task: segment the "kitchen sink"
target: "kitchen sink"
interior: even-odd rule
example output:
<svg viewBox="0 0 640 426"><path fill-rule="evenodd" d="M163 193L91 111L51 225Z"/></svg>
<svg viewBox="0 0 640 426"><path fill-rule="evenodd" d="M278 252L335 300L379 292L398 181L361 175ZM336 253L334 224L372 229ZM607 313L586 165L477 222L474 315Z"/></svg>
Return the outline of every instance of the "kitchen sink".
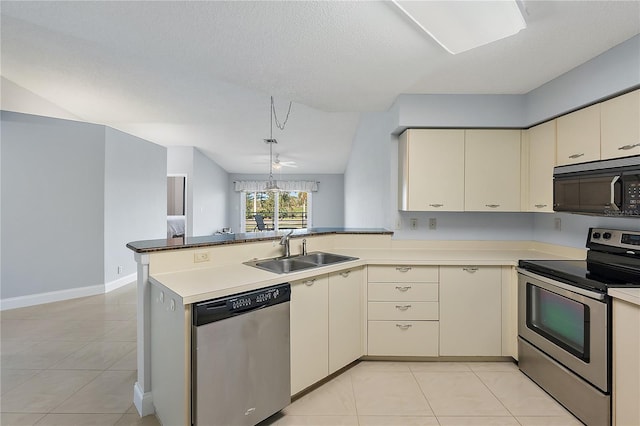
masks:
<svg viewBox="0 0 640 426"><path fill-rule="evenodd" d="M357 259L353 257L323 252L314 252L306 255L301 255L295 258L303 261L312 263L323 266Z"/></svg>
<svg viewBox="0 0 640 426"><path fill-rule="evenodd" d="M314 252L305 255L301 255L268 259L245 262L244 264L279 274L295 272L308 269L315 268L358 259L359 258L323 252Z"/></svg>

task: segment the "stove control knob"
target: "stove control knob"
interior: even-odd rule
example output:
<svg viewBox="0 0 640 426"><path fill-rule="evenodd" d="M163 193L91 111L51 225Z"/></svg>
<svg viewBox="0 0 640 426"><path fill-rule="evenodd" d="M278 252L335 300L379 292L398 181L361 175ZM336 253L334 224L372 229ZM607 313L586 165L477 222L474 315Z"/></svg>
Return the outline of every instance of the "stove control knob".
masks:
<svg viewBox="0 0 640 426"><path fill-rule="evenodd" d="M610 234L612 233L606 232L603 234L603 238L606 240L610 239L612 235Z"/></svg>
<svg viewBox="0 0 640 426"><path fill-rule="evenodd" d="M599 239L601 236L602 235L598 232L594 232L592 235L592 238L595 239Z"/></svg>

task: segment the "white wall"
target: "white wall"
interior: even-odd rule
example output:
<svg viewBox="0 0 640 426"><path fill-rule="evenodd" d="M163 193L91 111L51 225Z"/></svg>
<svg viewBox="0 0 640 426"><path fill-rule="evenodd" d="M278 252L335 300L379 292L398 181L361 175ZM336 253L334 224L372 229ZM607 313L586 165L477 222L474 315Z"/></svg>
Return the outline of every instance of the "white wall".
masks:
<svg viewBox="0 0 640 426"><path fill-rule="evenodd" d="M136 273L136 264L131 250L125 247L128 242L140 240L166 238L166 148L111 128L106 128L105 137L105 177L104 198L105 202L104 245L104 283L108 284L123 277ZM118 273L118 266L122 266L122 271Z"/></svg>
<svg viewBox="0 0 640 426"><path fill-rule="evenodd" d="M104 202L105 156L104 127L83 123L1 111L2 215L1 221L2 285L0 292L1 300L25 297L48 292L61 293L73 289L104 285Z"/></svg>
<svg viewBox="0 0 640 426"><path fill-rule="evenodd" d="M312 226L316 228L321 227L344 227L344 213L345 209L344 202L344 190L345 184L344 179L344 175L338 174L316 174L312 175L302 174L284 174L280 176L277 176L277 180L298 180L319 181L318 191L312 193ZM234 181L249 180L267 180L267 174L229 174L229 180L228 191L229 221L234 232L239 232L242 213L240 210L241 193L234 190Z"/></svg>

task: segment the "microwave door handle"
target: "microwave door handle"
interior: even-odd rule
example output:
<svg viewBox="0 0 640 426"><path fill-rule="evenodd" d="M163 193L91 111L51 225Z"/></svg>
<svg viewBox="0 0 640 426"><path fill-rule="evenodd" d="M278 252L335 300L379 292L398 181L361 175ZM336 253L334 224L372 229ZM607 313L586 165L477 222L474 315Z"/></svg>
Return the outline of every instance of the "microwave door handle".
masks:
<svg viewBox="0 0 640 426"><path fill-rule="evenodd" d="M621 207L617 205L615 201L616 189L616 184L620 178L619 174L613 178L610 185L610 202L609 206L610 206L612 210L619 211Z"/></svg>

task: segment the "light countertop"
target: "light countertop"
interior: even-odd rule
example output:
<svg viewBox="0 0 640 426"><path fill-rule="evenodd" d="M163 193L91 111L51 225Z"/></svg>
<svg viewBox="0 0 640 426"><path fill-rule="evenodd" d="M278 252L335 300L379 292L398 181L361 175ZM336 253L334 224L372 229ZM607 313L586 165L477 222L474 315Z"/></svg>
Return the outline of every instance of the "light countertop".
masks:
<svg viewBox="0 0 640 426"><path fill-rule="evenodd" d="M246 265L241 263L182 271L152 274L151 281L166 287L182 299L184 305L265 287L276 284L306 279L315 276L371 264L384 265L424 265L517 266L519 259L568 259L564 257L540 250L503 250L411 249L335 249L330 252L357 257L357 260L286 274L277 274Z"/></svg>
<svg viewBox="0 0 640 426"><path fill-rule="evenodd" d="M640 288L609 288L608 293L612 298L623 300L633 304L640 307Z"/></svg>

